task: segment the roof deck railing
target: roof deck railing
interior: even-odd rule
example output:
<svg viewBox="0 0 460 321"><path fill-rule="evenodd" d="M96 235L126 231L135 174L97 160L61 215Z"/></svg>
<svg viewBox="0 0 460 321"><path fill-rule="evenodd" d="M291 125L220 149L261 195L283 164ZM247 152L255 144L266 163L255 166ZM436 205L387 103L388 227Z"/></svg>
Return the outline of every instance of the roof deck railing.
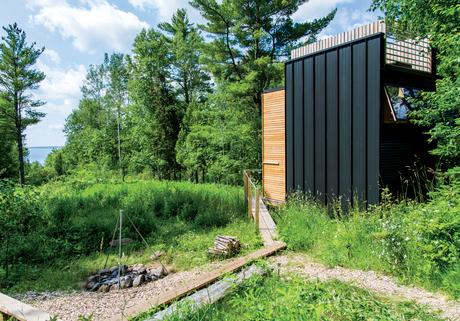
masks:
<svg viewBox="0 0 460 321"><path fill-rule="evenodd" d="M432 50L428 40L404 34L400 32L395 32L388 27L382 19L369 24L360 26L342 33L336 35L332 37L326 38L291 51L291 59L295 59L304 56L333 47L338 45L357 40L379 33L384 33L385 37L385 64L422 72L433 73Z"/></svg>

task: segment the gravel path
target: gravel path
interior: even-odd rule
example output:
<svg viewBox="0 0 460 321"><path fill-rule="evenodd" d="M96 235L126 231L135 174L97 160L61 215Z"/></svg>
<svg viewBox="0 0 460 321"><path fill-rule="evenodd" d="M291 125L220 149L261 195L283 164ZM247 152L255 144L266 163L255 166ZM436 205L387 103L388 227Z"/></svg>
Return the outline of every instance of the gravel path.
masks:
<svg viewBox="0 0 460 321"><path fill-rule="evenodd" d="M104 293L81 291L77 291L70 293L55 292L38 294L36 293L29 293L17 298L22 301L51 314L59 316L59 319L63 321L76 321L80 315L86 316L93 315L93 321L106 320L119 315L121 321L121 315L123 310L141 301L148 300L152 297L160 293L185 284L190 281L211 270L219 267L224 262L217 262L188 271L178 272L170 274L164 278L153 282L147 283L137 288L131 288L119 291L115 291Z"/></svg>
<svg viewBox="0 0 460 321"><path fill-rule="evenodd" d="M413 301L418 304L425 305L431 310L436 312L440 312L440 316L449 320L460 321L460 301L449 300L446 296L415 287L400 285L392 278L378 274L372 271L353 270L340 267L329 268L323 265L313 262L307 255L291 254L271 257L270 260L275 266L275 270L279 268L281 273L292 272L305 277L325 281L331 279L336 279L377 293L386 296L391 296L406 300Z"/></svg>
<svg viewBox="0 0 460 321"><path fill-rule="evenodd" d="M62 321L75 321L81 315L87 316L92 314L94 321L106 320L119 315L121 321L121 312L126 308L176 287L183 285L209 271L218 268L226 261L211 264L188 271L173 273L162 279L145 284L141 287L106 293L100 293L81 291L69 293L61 293L57 292L40 294L30 293L17 298L21 300L53 315L58 315ZM269 259L274 266L275 270L279 268L281 273L292 272L305 277L325 281L331 279L336 279L374 292L381 295L396 297L400 299L409 300L421 305L425 305L430 309L440 313L441 317L454 321L460 321L460 302L451 300L441 294L433 293L423 289L398 284L393 278L382 275L372 271L355 270L339 267L330 268L314 262L307 255L293 254L274 256Z"/></svg>

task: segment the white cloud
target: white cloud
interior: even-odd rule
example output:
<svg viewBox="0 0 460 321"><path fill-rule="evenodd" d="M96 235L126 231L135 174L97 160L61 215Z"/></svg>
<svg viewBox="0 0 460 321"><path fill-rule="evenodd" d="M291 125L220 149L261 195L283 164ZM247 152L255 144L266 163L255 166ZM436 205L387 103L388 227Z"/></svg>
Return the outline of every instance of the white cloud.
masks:
<svg viewBox="0 0 460 321"><path fill-rule="evenodd" d="M128 51L136 34L143 28L150 27L147 23L141 20L133 13L124 11L104 0L86 0L82 1L80 6L73 6L64 0L29 0L28 7L37 11L32 17L32 21L37 25L41 25L51 31L58 31L63 38L72 40L73 46L82 52L94 53L109 49L124 52Z"/></svg>
<svg viewBox="0 0 460 321"><path fill-rule="evenodd" d="M57 131L62 132L63 128L64 130L64 125L62 124L51 124L47 126L49 127L48 128L52 130L56 130Z"/></svg>
<svg viewBox="0 0 460 321"><path fill-rule="evenodd" d="M156 7L156 1L154 0L128 0L129 3L134 7L141 10L145 10L148 7Z"/></svg>
<svg viewBox="0 0 460 321"><path fill-rule="evenodd" d="M56 64L59 64L61 60L61 58L59 54L55 50L49 49L45 49L44 53L43 53L45 57L46 57L52 62Z"/></svg>
<svg viewBox="0 0 460 321"><path fill-rule="evenodd" d="M30 126L26 129L27 146L62 146L65 141L65 137L63 133L65 119L78 104L81 97L80 88L86 76L86 70L83 65L71 66L64 68L57 67L53 65L46 64L40 59L35 66L46 74L45 80L40 83L40 87L35 93L35 98L40 99L47 103L39 109L47 115L38 124Z"/></svg>
<svg viewBox="0 0 460 321"><path fill-rule="evenodd" d="M322 17L326 15L340 4L350 3L354 0L310 0L301 5L298 10L292 16L294 20L299 21L311 20Z"/></svg>
<svg viewBox="0 0 460 321"><path fill-rule="evenodd" d="M339 8L336 15L334 19L321 33L319 38L321 39L352 29L361 25L368 24L377 20L379 15L378 13L374 12L365 11L364 9L359 9Z"/></svg>
<svg viewBox="0 0 460 321"><path fill-rule="evenodd" d="M86 76L86 69L82 64L74 67L61 68L51 67L39 61L37 64L38 69L42 70L46 75L45 80L41 82L40 86L37 92L37 97L47 102L47 104L41 108L45 113L48 110L54 110L66 114L70 113L72 109L76 107L81 96L80 89Z"/></svg>
<svg viewBox="0 0 460 321"><path fill-rule="evenodd" d="M203 20L198 11L192 7L190 5L188 0L128 0L131 5L137 9L143 10L151 9L157 12L158 16L157 22L164 21L170 21L172 16L179 8L183 8L187 9L188 14L191 21L196 22L202 22Z"/></svg>

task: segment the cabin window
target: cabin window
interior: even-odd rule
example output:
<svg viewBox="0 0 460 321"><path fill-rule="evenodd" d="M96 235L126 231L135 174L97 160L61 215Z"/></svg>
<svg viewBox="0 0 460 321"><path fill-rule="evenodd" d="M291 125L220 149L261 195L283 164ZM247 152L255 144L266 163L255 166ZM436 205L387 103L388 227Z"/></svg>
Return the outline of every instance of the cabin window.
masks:
<svg viewBox="0 0 460 321"><path fill-rule="evenodd" d="M420 94L420 90L415 88L405 87L400 87L389 85L385 85L385 100L384 105L386 110L385 112L386 116L384 120L397 122L398 121L407 121L408 114L411 109L410 98L417 98Z"/></svg>

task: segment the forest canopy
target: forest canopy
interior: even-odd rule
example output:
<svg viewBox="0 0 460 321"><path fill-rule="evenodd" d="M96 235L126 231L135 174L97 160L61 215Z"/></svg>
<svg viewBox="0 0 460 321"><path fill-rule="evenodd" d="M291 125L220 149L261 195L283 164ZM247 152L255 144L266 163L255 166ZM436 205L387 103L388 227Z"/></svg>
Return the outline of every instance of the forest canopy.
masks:
<svg viewBox="0 0 460 321"><path fill-rule="evenodd" d="M99 64L91 65L81 88L82 98L66 120L64 132L67 138L65 146L49 155L45 167L24 163L24 155L28 152L23 143L24 131L28 125L38 122L44 115L35 109L44 103L34 99L32 94L46 75L32 68L43 50L26 42L25 33L16 25L5 27L6 37L2 38L0 61L0 177L38 184L51 178L90 168L119 172L121 176L141 174L160 179L184 179L232 184L239 183L242 169L261 167L261 96L264 90L284 84L284 63L292 49L317 40L319 34L334 18L336 10L311 21L295 21L291 17L305 1L194 0L189 3L201 13L204 23L197 25L191 22L185 9L178 9L170 20L143 30L136 36L130 54L106 53ZM430 39L438 53L437 60L439 78L436 92L424 94L410 115L412 122L429 129L430 140L436 143L433 152L439 159L443 170L458 166L460 158L459 86L459 5L454 1L374 0L370 9L384 12L387 23ZM24 61L24 84L8 92L12 58ZM15 58L8 51L15 43L24 47ZM15 91L24 101L14 101ZM13 115L21 116L15 121Z"/></svg>
<svg viewBox="0 0 460 321"><path fill-rule="evenodd" d="M82 98L65 123L66 146L52 153L47 162L51 174L60 175L87 167L119 171L121 176L143 173L159 179L186 179L234 184L239 182L242 169L260 167L261 137L260 102L262 93L265 89L283 84L283 60L287 59L292 48L316 40L318 35L334 17L335 9L323 18L302 22L294 22L291 17L305 1L232 1L199 0L190 2L206 20L203 25L198 26L190 22L185 8L177 10L171 20L141 31L134 40L131 55L118 53L106 54L102 63L90 66L81 90Z"/></svg>

